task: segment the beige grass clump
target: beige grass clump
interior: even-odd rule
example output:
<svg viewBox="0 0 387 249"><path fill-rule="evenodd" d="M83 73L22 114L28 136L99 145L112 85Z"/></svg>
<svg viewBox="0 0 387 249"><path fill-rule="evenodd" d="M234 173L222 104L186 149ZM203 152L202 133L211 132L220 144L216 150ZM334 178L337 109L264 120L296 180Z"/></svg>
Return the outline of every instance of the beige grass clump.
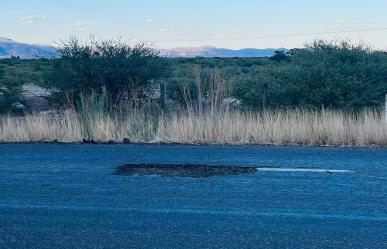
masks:
<svg viewBox="0 0 387 249"><path fill-rule="evenodd" d="M291 144L304 145L360 146L383 146L387 145L387 124L383 124L383 117L378 111L363 111L357 114L340 111L317 111L295 110L282 110L278 111L268 111L260 113L256 113L235 111L224 111L213 114L207 113L200 115L189 112L185 114L173 114L168 118L161 119L159 125L157 137L162 141L167 142L190 143L217 144L266 144L287 145Z"/></svg>
<svg viewBox="0 0 387 249"><path fill-rule="evenodd" d="M74 111L68 110L57 113L38 113L25 115L20 117L7 115L0 117L0 142L33 142L46 141L79 142L85 139L90 139L100 142L114 141L119 142L126 138L133 142L165 142L211 144L231 144L235 145L250 144L303 145L318 146L387 146L387 124L384 124L384 117L382 113L374 110L367 110L355 113L340 111L313 111L297 109L293 110L275 110L255 113L229 110L202 112L191 111L170 113L161 116L155 115L146 110L138 109L117 115L105 112L97 113L90 116L81 116Z"/></svg>
<svg viewBox="0 0 387 249"><path fill-rule="evenodd" d="M55 140L67 142L77 142L82 140L81 126L75 112L71 111L65 111L61 113L40 113L30 114L21 117L7 116L0 117L0 142L32 142L51 141Z"/></svg>

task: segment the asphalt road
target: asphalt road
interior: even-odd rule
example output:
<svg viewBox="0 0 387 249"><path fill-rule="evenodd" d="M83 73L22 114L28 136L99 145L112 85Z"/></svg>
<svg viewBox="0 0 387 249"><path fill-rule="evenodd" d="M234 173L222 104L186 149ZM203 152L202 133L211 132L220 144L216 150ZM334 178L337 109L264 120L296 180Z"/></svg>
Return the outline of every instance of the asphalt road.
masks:
<svg viewBox="0 0 387 249"><path fill-rule="evenodd" d="M295 248L373 248L380 249L387 248L387 149L356 149L334 148L196 146L162 145L106 145L42 144L0 144L0 248L58 249L67 248ZM129 163L180 163L263 167L267 169L250 174L196 178L184 177L126 176L114 174L117 167ZM331 169L335 173L313 169ZM283 170L270 170L273 166Z"/></svg>

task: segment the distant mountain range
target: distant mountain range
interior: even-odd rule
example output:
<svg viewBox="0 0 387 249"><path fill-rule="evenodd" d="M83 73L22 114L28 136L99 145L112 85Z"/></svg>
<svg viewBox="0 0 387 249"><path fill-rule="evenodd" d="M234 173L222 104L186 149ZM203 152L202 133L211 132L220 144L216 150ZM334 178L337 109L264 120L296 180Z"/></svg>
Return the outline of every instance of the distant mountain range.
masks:
<svg viewBox="0 0 387 249"><path fill-rule="evenodd" d="M190 47L182 48L162 49L160 50L161 54L170 57L174 58L181 57L185 58L198 57L204 57L208 58L219 57L227 58L232 57L269 57L273 55L276 50L288 50L283 48L267 48L263 49L247 48L237 50L222 48L205 46L201 47Z"/></svg>
<svg viewBox="0 0 387 249"><path fill-rule="evenodd" d="M15 41L11 39L0 37L0 58L7 58L13 56L19 56L20 58L27 59L42 57L46 58L50 58L54 56L56 52L57 51L55 47L51 46L39 45L20 43Z"/></svg>
<svg viewBox="0 0 387 249"><path fill-rule="evenodd" d="M181 58L204 57L208 58L219 57L227 58L230 57L268 57L273 55L275 50L288 50L283 48L270 48L262 49L246 48L237 50L222 48L204 46L202 47L187 47L183 48L161 49L160 50L161 55L173 58L183 57ZM56 53L57 49L52 46L20 43L11 39L0 37L0 58L8 58L12 56L18 56L23 59L28 59L41 57L48 58L52 58Z"/></svg>

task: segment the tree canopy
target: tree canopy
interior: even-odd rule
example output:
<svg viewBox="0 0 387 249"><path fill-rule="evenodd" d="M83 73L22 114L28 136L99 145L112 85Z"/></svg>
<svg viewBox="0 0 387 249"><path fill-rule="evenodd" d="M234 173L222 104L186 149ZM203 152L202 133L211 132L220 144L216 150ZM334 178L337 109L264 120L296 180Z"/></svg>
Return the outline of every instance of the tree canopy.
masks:
<svg viewBox="0 0 387 249"><path fill-rule="evenodd" d="M386 52L375 51L363 44L352 44L346 41L338 42L316 41L302 49L290 50L289 60L283 60L277 65L266 65L252 70L244 80L235 83L238 85L236 95L243 100L247 106L260 107L259 97L265 83L268 87L268 105L273 107L288 106L314 107L349 108L355 109L370 106L380 106L384 100L384 96L387 92L387 56Z"/></svg>
<svg viewBox="0 0 387 249"><path fill-rule="evenodd" d="M99 41L91 38L85 44L74 38L65 41L58 51L58 57L54 60L52 73L50 75L51 86L61 94L65 93L75 95L86 92L91 90L96 91L101 91L102 87L106 89L113 99L122 98L120 97L130 98L134 97L139 98L144 97L146 93L155 82L166 74L166 63L163 62L164 58L160 57L157 51L143 44L134 45L133 47L124 42L111 40Z"/></svg>

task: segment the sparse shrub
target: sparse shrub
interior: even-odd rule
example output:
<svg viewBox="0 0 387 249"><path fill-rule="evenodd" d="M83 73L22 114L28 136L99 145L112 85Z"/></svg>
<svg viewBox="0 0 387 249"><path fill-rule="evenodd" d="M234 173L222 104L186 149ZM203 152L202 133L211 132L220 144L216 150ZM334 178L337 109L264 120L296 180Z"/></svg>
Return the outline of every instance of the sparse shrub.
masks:
<svg viewBox="0 0 387 249"><path fill-rule="evenodd" d="M117 101L124 99L136 98L140 99L146 97L154 84L165 74L167 65L163 58L159 57L157 51L143 44L138 44L132 47L126 43L112 40L102 41L95 40L91 37L87 42L82 44L80 41L74 38L64 41L58 52L58 57L54 61L53 70L50 76L51 87L55 90L55 99L60 102L64 93L76 99L81 93L88 92L92 90L101 94L101 89L104 88L108 91L112 100Z"/></svg>
<svg viewBox="0 0 387 249"><path fill-rule="evenodd" d="M260 99L265 86L262 82L266 82L267 92L267 106L272 108L285 107L295 107L320 109L322 106L337 109L359 110L365 107L380 107L384 101L384 95L387 91L387 53L376 51L363 44L353 44L347 41L331 42L318 40L308 44L305 48L290 50L287 61L281 59L281 63L267 64L256 68L235 81L236 87L235 95L241 99L245 106L259 109ZM285 55L281 54L275 57L282 57Z"/></svg>

